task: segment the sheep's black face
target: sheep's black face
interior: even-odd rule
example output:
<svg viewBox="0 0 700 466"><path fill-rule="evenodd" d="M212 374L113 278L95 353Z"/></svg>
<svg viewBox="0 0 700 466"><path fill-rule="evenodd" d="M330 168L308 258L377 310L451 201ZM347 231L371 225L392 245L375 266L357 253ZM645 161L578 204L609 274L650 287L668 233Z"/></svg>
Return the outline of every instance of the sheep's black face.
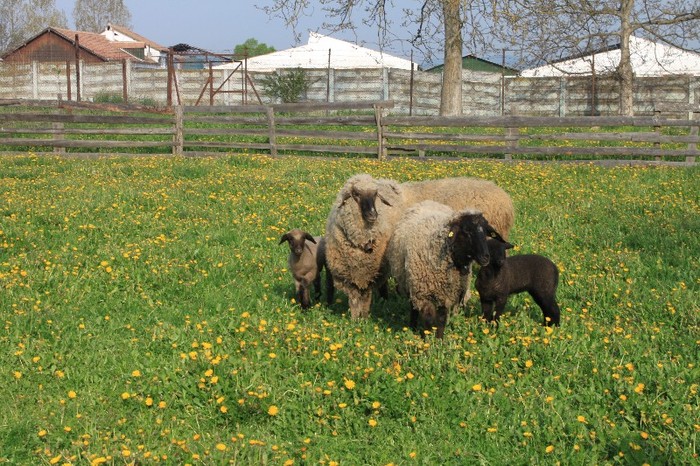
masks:
<svg viewBox="0 0 700 466"><path fill-rule="evenodd" d="M461 268L468 267L472 261L476 261L479 265L484 266L489 264L490 258L489 249L487 243L487 239L490 227L481 213L466 213L459 217L450 224L450 228L449 237L452 244L452 258L456 267Z"/></svg>
<svg viewBox="0 0 700 466"><path fill-rule="evenodd" d="M506 250L514 247L513 245L503 240L500 236L496 235L496 237L491 237L487 238L487 245L489 250L490 258L490 265L496 269L500 269L505 262L506 258Z"/></svg>
<svg viewBox="0 0 700 466"><path fill-rule="evenodd" d="M376 209L376 200L378 196L378 193L376 189L368 191L359 191L353 188L352 193L352 197L359 206L363 220L371 225L376 222L378 218L378 213Z"/></svg>

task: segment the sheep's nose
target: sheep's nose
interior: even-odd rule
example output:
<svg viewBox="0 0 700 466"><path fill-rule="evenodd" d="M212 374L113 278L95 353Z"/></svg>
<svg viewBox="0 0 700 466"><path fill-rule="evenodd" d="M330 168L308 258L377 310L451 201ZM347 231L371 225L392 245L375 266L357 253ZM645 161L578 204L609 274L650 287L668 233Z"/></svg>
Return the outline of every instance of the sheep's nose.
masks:
<svg viewBox="0 0 700 466"><path fill-rule="evenodd" d="M488 254L483 254L485 255L481 255L477 260L480 266L485 266L489 264L490 260L490 255Z"/></svg>

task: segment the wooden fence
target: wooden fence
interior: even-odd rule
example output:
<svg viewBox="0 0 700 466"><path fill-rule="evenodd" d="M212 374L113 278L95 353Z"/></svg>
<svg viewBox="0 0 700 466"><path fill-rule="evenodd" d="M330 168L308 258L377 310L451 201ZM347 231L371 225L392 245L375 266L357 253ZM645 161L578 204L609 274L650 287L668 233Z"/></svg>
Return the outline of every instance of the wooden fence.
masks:
<svg viewBox="0 0 700 466"><path fill-rule="evenodd" d="M318 104L290 104L267 106L178 107L163 109L129 106L0 100L0 153L55 153L76 156L96 156L112 154L147 155L152 154L203 155L236 152L268 153L274 156L288 154L332 154L346 156L374 156L382 159L397 156L427 159L434 157L484 157L510 159L596 160L601 159L684 161L693 164L698 156L700 109L689 109L692 119L667 119L662 111L653 117L411 117L386 115L393 104L389 101Z"/></svg>

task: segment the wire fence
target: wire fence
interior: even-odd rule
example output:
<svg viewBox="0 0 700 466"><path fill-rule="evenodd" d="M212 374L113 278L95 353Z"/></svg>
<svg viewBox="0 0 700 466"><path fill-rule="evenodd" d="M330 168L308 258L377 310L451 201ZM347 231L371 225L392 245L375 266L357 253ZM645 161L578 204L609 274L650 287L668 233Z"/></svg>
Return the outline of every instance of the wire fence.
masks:
<svg viewBox="0 0 700 466"><path fill-rule="evenodd" d="M275 103L265 92L262 82L271 73L246 70L245 62L237 62L224 69L199 62L174 66L145 66L127 61L95 64L69 61L61 63L0 63L0 99L64 100L142 104L151 106L268 104ZM619 83L611 77L521 78L491 73L463 71L463 114L471 116L610 116L619 114ZM441 74L416 70L377 68L373 69L305 69L308 88L301 100L311 102L352 102L391 100L396 103L392 113L404 115L438 115L440 106ZM661 107L678 110L678 117L688 117L686 109L700 106L700 76L666 76L662 77L639 77L635 80L634 103L635 115L652 115Z"/></svg>

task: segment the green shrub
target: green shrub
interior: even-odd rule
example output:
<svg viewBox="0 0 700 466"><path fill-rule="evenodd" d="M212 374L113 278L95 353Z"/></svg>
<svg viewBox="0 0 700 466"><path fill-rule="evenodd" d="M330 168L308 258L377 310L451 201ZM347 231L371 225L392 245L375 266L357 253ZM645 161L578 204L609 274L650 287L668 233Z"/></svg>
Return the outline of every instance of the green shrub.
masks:
<svg viewBox="0 0 700 466"><path fill-rule="evenodd" d="M285 103L290 103L299 102L308 90L310 84L305 71L300 68L282 72L275 72L271 75L266 77L262 80L262 86L266 94L271 98L278 99Z"/></svg>

